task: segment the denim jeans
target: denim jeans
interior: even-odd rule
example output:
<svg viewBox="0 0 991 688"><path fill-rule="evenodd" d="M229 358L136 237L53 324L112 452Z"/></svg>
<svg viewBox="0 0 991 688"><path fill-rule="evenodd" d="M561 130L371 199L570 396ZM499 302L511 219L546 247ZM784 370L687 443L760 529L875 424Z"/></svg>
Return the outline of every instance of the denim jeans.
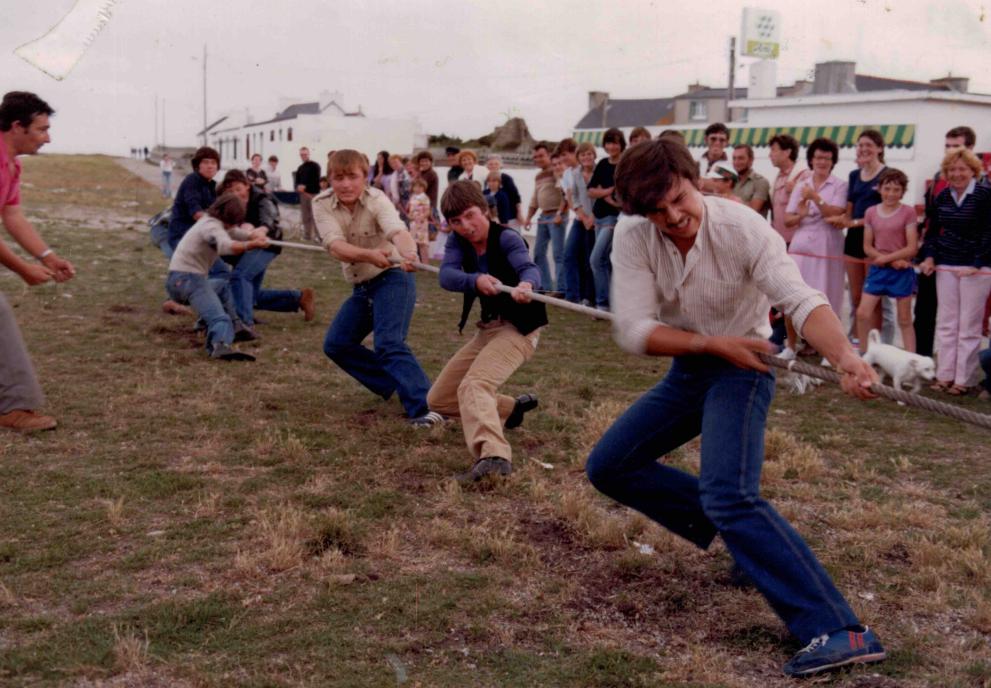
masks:
<svg viewBox="0 0 991 688"><path fill-rule="evenodd" d="M719 358L707 356L675 357L671 370L662 381L636 401L605 433L588 458L586 470L592 485L614 499L637 510L705 550L718 533L738 565L752 578L758 589L803 645L816 636L858 623L850 607L799 534L759 494L766 415L775 389L773 375L740 369ZM701 433L701 474L696 477L657 460Z"/></svg>
<svg viewBox="0 0 991 688"><path fill-rule="evenodd" d="M564 260L565 295L567 300L576 303L585 299L592 303L595 297L593 277L589 261L595 238L594 232L586 229L583 223L575 218L565 241Z"/></svg>
<svg viewBox="0 0 991 688"><path fill-rule="evenodd" d="M231 290L237 314L242 322L249 327L254 325L254 309L284 312L296 312L299 308L300 290L276 290L262 289L262 284L268 265L279 255L267 250L257 249L243 254L230 275Z"/></svg>
<svg viewBox="0 0 991 688"><path fill-rule="evenodd" d="M151 227L150 232L150 239L152 243L160 249L167 260L171 260L174 250L169 241L168 234L168 223L160 223Z"/></svg>
<svg viewBox="0 0 991 688"><path fill-rule="evenodd" d="M538 217L538 223L534 251L534 260L540 271L542 284L541 289L548 291L565 291L564 266L564 252L565 220L559 223L552 222L557 213L541 213ZM551 246L555 267L553 278L550 271L547 255L548 243Z"/></svg>
<svg viewBox="0 0 991 688"><path fill-rule="evenodd" d="M389 269L374 278L354 286L352 295L344 302L327 331L324 343L324 353L341 368L372 392L386 399L396 392L409 418L420 417L428 412L426 397L430 387L430 382L406 342L416 298L415 280L412 274L396 269ZM373 351L361 344L368 333L373 333Z"/></svg>
<svg viewBox="0 0 991 688"><path fill-rule="evenodd" d="M595 287L595 305L602 308L608 308L610 303L609 299L612 270L611 261L611 252L614 229L617 222L617 216L610 216L604 218L596 219L595 226L595 242L590 257L590 263L593 274Z"/></svg>
<svg viewBox="0 0 991 688"><path fill-rule="evenodd" d="M166 289L170 297L178 303L189 304L204 322L207 328L207 349L210 353L216 344L230 345L234 338L234 322L236 316L228 281L209 279L207 276L195 273L169 271L166 283Z"/></svg>
<svg viewBox="0 0 991 688"><path fill-rule="evenodd" d="M980 352L979 357L979 362L985 376L983 383L984 388L991 394L991 347Z"/></svg>

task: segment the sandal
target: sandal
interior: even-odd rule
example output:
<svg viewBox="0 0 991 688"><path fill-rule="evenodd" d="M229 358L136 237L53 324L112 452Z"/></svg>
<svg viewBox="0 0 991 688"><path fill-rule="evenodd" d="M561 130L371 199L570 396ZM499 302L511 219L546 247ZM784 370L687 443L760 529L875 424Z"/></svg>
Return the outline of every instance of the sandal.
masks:
<svg viewBox="0 0 991 688"><path fill-rule="evenodd" d="M937 381L930 385L930 390L938 392L947 392L953 384L950 382L941 381L937 380Z"/></svg>
<svg viewBox="0 0 991 688"><path fill-rule="evenodd" d="M970 388L962 385L954 384L945 391L952 396L967 396L970 392Z"/></svg>

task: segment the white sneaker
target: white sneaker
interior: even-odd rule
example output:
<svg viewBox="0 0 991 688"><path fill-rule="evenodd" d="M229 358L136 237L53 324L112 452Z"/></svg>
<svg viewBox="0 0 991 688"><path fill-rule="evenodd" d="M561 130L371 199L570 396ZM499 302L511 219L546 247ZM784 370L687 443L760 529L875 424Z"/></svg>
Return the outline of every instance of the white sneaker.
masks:
<svg viewBox="0 0 991 688"><path fill-rule="evenodd" d="M444 423L444 416L436 412L430 411L422 416L415 418L409 419L409 424L417 428L427 428Z"/></svg>

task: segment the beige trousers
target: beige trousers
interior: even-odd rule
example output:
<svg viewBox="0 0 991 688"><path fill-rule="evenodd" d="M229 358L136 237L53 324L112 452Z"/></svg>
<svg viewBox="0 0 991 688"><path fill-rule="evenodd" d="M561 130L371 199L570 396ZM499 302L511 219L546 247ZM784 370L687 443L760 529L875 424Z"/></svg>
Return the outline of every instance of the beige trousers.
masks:
<svg viewBox="0 0 991 688"><path fill-rule="evenodd" d="M497 457L512 460L511 449L503 434L503 424L514 408L515 398L497 392L498 388L511 376L514 371L533 356L539 339L539 329L524 337L511 323L487 323L479 328L474 337L449 360L431 388L427 398L429 408L444 415L460 417L467 445L474 458Z"/></svg>

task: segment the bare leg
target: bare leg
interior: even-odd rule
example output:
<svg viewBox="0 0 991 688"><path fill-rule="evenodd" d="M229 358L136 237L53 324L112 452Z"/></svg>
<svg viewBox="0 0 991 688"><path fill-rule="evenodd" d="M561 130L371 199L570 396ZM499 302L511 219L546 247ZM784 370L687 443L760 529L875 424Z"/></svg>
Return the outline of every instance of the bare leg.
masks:
<svg viewBox="0 0 991 688"><path fill-rule="evenodd" d="M846 263L846 271L850 291L851 313L856 314L860 305L862 292L866 274L866 266L860 263L851 263ZM856 329L856 317L853 317L850 330L852 334Z"/></svg>
<svg viewBox="0 0 991 688"><path fill-rule="evenodd" d="M864 293L860 300L860 304L855 313L859 343L859 350L861 354L866 353L868 346L868 335L874 324L874 314L880 301L879 297L872 294Z"/></svg>

